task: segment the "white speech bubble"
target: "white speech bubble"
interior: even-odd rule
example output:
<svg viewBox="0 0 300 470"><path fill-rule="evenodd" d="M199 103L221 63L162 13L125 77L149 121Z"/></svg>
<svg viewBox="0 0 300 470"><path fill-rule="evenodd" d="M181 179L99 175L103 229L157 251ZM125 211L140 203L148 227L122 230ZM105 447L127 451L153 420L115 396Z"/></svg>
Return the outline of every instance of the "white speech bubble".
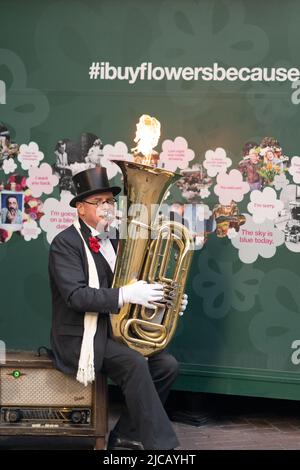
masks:
<svg viewBox="0 0 300 470"><path fill-rule="evenodd" d="M239 250L239 257L243 263L253 263L260 256L264 258L270 258L276 254L276 248L284 243L284 233L276 228L273 221L267 221L257 225L249 214L245 214L246 218L245 225L241 226L238 234L239 235L231 239L232 245Z"/></svg>
<svg viewBox="0 0 300 470"><path fill-rule="evenodd" d="M229 228L227 232L227 237L230 239L232 239L236 237L238 233L234 228Z"/></svg>
<svg viewBox="0 0 300 470"><path fill-rule="evenodd" d="M21 233L25 240L25 241L29 241L32 239L37 239L37 238L41 232L41 229L39 228L37 223L33 220L29 220L29 221L24 222L21 231Z"/></svg>
<svg viewBox="0 0 300 470"><path fill-rule="evenodd" d="M210 177L214 177L218 174L226 172L228 167L232 165L232 160L226 156L226 152L223 148L219 147L214 151L210 150L206 151L205 155L205 159L203 165L207 170L207 172Z"/></svg>
<svg viewBox="0 0 300 470"><path fill-rule="evenodd" d="M225 173L222 173L217 176L217 184L214 189L215 194L219 195L219 202L223 205L230 205L231 201L240 202L243 198L245 193L249 192L250 188L249 184L243 181L242 175L237 169L232 169L229 174Z"/></svg>
<svg viewBox="0 0 300 470"><path fill-rule="evenodd" d="M289 173L293 176L293 180L296 184L300 183L300 157L298 156L293 156L291 160L291 165L289 169L288 168Z"/></svg>
<svg viewBox="0 0 300 470"><path fill-rule="evenodd" d="M34 142L30 142L27 146L27 144L22 144L19 149L18 161L22 164L21 165L22 169L27 170L32 167L37 167L42 159L44 158L44 154L39 149L39 148L38 144Z"/></svg>
<svg viewBox="0 0 300 470"><path fill-rule="evenodd" d="M7 174L12 173L16 170L17 166L14 161L13 158L6 158L3 163L3 167L2 167L6 175Z"/></svg>
<svg viewBox="0 0 300 470"><path fill-rule="evenodd" d="M210 194L210 192L208 188L202 188L200 191L200 196L202 199L207 198Z"/></svg>
<svg viewBox="0 0 300 470"><path fill-rule="evenodd" d="M253 215L253 219L255 223L263 223L266 219L273 220L277 217L279 212L283 209L283 202L277 199L277 195L274 189L267 187L262 191L256 190L252 191L250 197L251 201L247 207L249 212Z"/></svg>
<svg viewBox="0 0 300 470"><path fill-rule="evenodd" d="M285 174L281 174L279 175L275 175L274 180L274 186L277 191L283 189L289 184L289 180L286 178Z"/></svg>
<svg viewBox="0 0 300 470"><path fill-rule="evenodd" d="M194 159L195 155L194 151L188 148L188 141L183 137L177 136L174 141L167 139L162 144L162 151L159 158L160 160L160 165L164 168L170 171L176 171L177 168L184 169L188 167L190 161Z"/></svg>
<svg viewBox="0 0 300 470"><path fill-rule="evenodd" d="M132 155L128 153L128 149L126 143L119 141L112 145L108 144L104 146L103 151L103 156L101 159L101 165L107 168L107 175L110 180L118 174L116 173L121 173L119 166L112 162L113 159L123 161L135 161Z"/></svg>
<svg viewBox="0 0 300 470"><path fill-rule="evenodd" d="M69 227L73 222L77 214L76 209L71 207L69 204L71 200L74 196L68 192L62 192L60 201L54 198L47 198L43 206L43 210L44 214L40 220L40 225L43 231L47 232L47 240L49 244L50 244L55 236L63 230Z"/></svg>
<svg viewBox="0 0 300 470"><path fill-rule="evenodd" d="M33 167L29 168L29 178L27 178L27 186L31 189L33 197L40 197L44 193L49 194L53 191L53 187L57 185L59 181L58 177L52 173L52 169L50 165L44 162L40 167Z"/></svg>

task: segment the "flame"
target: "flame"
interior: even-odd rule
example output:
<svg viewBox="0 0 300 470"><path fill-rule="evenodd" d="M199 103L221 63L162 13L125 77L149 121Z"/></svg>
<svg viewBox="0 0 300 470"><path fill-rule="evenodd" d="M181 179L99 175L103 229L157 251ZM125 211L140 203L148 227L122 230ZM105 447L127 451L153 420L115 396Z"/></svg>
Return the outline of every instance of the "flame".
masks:
<svg viewBox="0 0 300 470"><path fill-rule="evenodd" d="M144 155L142 163L146 164L150 164L152 155L153 149L157 144L160 136L160 130L161 126L159 121L155 118L148 115L142 115L139 120L138 124L136 126L136 135L134 140L137 144L137 146L131 150L136 154L140 154Z"/></svg>

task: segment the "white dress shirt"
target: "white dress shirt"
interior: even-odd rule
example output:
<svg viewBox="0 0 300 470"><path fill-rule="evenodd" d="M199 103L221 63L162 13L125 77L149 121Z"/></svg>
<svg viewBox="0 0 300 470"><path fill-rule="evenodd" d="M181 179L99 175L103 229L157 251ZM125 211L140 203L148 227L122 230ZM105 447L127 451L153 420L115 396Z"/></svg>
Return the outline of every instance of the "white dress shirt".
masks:
<svg viewBox="0 0 300 470"><path fill-rule="evenodd" d="M102 254L108 263L112 271L113 272L114 272L116 260L116 253L111 242L109 238L105 238L107 239L103 239L99 240L100 246L99 252ZM120 309L124 304L123 299L123 297L122 288L119 288L119 294L118 305ZM94 237L98 237L100 235L98 231L96 229L84 222L91 231L91 235Z"/></svg>
<svg viewBox="0 0 300 470"><path fill-rule="evenodd" d="M99 240L100 246L100 252L104 257L108 263L112 271L113 272L114 272L116 259L116 254L111 242L109 238L105 238L107 239L103 239ZM91 230L91 234L93 237L97 237L100 235L98 231L94 228L90 226L85 222L85 223L89 228Z"/></svg>

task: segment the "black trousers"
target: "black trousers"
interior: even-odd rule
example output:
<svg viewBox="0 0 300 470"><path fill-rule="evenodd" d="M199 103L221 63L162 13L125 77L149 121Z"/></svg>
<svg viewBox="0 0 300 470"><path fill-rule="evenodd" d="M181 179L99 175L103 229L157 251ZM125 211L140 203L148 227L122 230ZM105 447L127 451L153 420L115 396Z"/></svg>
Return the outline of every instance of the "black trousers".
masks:
<svg viewBox="0 0 300 470"><path fill-rule="evenodd" d="M163 351L151 356L148 360L139 353L120 343L108 338L105 351L102 370L121 388L125 397L127 409L121 416L113 430L124 437L141 441L145 449L172 449L180 445L163 405L167 398L172 384L178 374L178 364L175 358L168 353Z"/></svg>

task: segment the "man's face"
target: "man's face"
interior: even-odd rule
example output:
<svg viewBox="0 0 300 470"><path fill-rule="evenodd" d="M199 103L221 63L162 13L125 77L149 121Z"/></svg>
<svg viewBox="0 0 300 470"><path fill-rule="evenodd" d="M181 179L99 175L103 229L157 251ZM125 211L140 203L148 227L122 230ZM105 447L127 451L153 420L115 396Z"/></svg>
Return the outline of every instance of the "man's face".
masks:
<svg viewBox="0 0 300 470"><path fill-rule="evenodd" d="M89 225L96 229L100 232L109 225L113 221L107 219L107 212L115 214L115 207L113 203L114 195L110 192L101 192L88 197L84 201L78 202L76 206L78 211L79 216ZM95 203L99 203L98 207L94 202Z"/></svg>
<svg viewBox="0 0 300 470"><path fill-rule="evenodd" d="M14 197L9 197L8 200L7 207L8 205L8 210L11 212L16 212L18 208L18 203L16 198Z"/></svg>
<svg viewBox="0 0 300 470"><path fill-rule="evenodd" d="M259 159L258 154L254 149L251 149L249 153L250 161L253 163L257 163Z"/></svg>

